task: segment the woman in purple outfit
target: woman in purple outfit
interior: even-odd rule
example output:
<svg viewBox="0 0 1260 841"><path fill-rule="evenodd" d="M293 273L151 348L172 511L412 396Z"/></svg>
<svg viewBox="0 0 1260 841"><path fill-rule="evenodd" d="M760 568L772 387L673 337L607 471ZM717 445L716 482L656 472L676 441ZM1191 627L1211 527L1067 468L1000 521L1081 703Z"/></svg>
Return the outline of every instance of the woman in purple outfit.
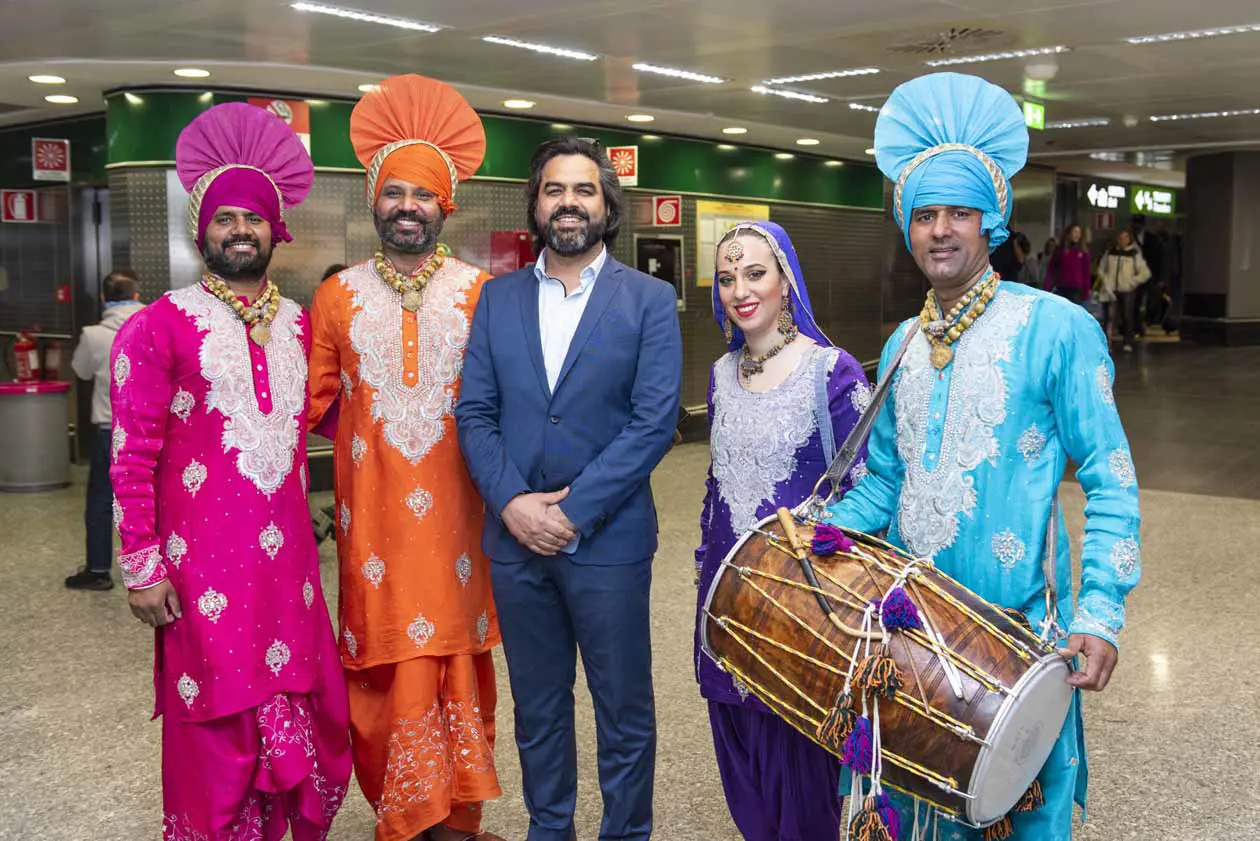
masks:
<svg viewBox="0 0 1260 841"><path fill-rule="evenodd" d="M1048 290L1079 304L1088 300L1092 286L1091 257L1083 241L1081 225L1073 223L1065 232L1063 244L1050 259L1045 282ZM1003 277L1004 280L1017 280Z"/></svg>
<svg viewBox="0 0 1260 841"><path fill-rule="evenodd" d="M852 356L831 344L815 321L794 248L784 229L771 222L746 222L735 226L717 245L713 299L714 318L726 337L727 352L712 367L708 401L712 456L701 522L701 544L695 552L700 609L720 564L741 533L781 506L793 506L805 499L872 397L864 372ZM781 720L701 651L697 634L695 657L701 693L708 702L717 760L731 816L746 841L816 841L839 837L842 807L837 792L839 761ZM844 491L865 474L864 450L840 488Z"/></svg>

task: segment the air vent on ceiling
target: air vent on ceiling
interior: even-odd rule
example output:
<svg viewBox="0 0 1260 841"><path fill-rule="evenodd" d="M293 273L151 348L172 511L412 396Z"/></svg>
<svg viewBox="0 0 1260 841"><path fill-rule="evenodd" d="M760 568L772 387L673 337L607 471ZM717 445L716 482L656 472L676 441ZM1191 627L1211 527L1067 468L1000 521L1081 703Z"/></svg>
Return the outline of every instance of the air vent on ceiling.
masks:
<svg viewBox="0 0 1260 841"><path fill-rule="evenodd" d="M890 51L895 53L919 55L939 55L956 51L969 51L993 45L1005 36L1004 31L975 27L960 26L907 40L891 47Z"/></svg>

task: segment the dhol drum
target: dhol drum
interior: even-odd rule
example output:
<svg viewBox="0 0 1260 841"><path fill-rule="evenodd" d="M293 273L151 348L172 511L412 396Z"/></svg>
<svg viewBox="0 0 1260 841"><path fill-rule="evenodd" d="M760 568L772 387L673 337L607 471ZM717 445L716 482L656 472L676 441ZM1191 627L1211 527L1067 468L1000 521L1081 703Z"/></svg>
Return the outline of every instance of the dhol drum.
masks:
<svg viewBox="0 0 1260 841"><path fill-rule="evenodd" d="M700 630L705 653L801 733L843 759L848 748L850 766L888 786L926 801L953 819L980 829L999 823L1011 810L1036 807L1034 780L1050 754L1070 706L1069 665L1016 614L990 604L923 561L868 535L796 519L785 508L744 534L725 559L708 592Z"/></svg>

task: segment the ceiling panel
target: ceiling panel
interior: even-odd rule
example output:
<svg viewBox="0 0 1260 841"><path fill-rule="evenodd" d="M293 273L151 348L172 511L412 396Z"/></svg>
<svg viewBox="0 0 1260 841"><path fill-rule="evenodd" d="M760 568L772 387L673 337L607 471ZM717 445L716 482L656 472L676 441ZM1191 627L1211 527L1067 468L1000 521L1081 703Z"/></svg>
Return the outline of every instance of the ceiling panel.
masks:
<svg viewBox="0 0 1260 841"><path fill-rule="evenodd" d="M761 145L792 144L794 137L809 134L823 138L822 153L858 155L873 133L874 115L847 108L851 100L879 106L899 82L928 71L925 58L1064 44L1073 49L1056 57L1042 94L1049 120L1109 116L1109 127L1033 133L1034 154L1158 145L1175 148L1207 143L1245 142L1260 137L1260 117L1151 124L1148 115L1260 107L1260 33L1141 46L1124 44L1125 36L1260 22L1260 7L1252 0L908 0L775 0L528 0L336 0L336 4L442 24L448 29L429 35L295 11L283 0L48 0L23 5L23 15L9 15L0 31L0 100L27 110L16 119L69 113L42 104L47 90L27 83L26 74L60 66L85 108L98 107L101 90L123 84L173 82L170 70L178 64L208 64L216 69L210 82L345 96L358 84L398 72L423 72L450 80L487 108L509 95L526 95L548 114L620 124L629 108L657 113L653 131L676 131L724 140L719 128L735 123L754 127L742 141ZM816 106L753 93L748 88L768 78L856 67L878 67L877 74L796 84L833 101ZM1041 59L1015 59L949 68L983 75L1018 95ZM484 43L480 36L491 33L600 53L596 62L577 62ZM717 74L731 81L715 86L635 72L634 60ZM1136 127L1123 126L1125 116L1137 118Z"/></svg>

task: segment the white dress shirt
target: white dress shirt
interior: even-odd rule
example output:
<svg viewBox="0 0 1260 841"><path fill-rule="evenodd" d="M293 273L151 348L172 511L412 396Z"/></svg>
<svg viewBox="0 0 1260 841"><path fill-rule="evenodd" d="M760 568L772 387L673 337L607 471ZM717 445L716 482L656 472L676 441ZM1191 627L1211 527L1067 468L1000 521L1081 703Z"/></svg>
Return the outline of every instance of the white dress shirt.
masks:
<svg viewBox="0 0 1260 841"><path fill-rule="evenodd" d="M539 284L538 291L539 328L543 355L549 389L554 394L570 346L591 295L592 289L607 259L607 248L601 248L599 255L580 272L579 286L572 294L567 294L563 282L546 274L546 248L539 255L534 267ZM574 554L580 540L580 533L559 551L564 554Z"/></svg>
<svg viewBox="0 0 1260 841"><path fill-rule="evenodd" d="M563 282L547 274L546 265L547 249L540 253L534 267L539 284L538 293L539 330L549 389L554 393L571 343L591 295L591 291L607 259L607 248L601 248L600 254L580 272L579 286L573 293L567 294Z"/></svg>

